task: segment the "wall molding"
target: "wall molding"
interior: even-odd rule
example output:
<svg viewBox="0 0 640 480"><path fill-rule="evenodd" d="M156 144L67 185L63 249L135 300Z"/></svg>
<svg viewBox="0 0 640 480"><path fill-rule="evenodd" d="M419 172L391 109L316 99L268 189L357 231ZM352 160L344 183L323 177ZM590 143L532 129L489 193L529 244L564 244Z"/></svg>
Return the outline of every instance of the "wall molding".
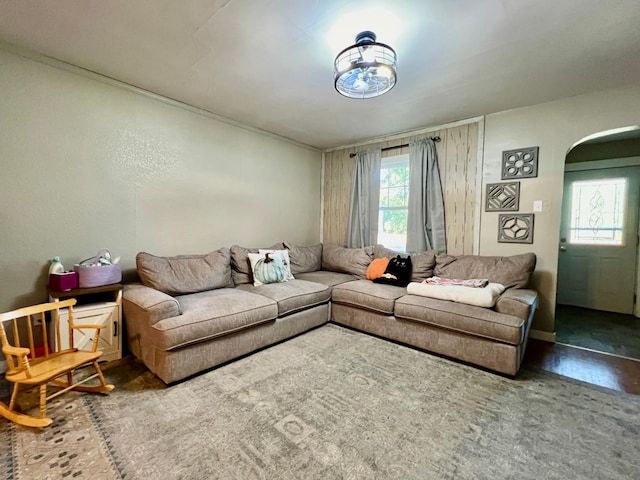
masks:
<svg viewBox="0 0 640 480"><path fill-rule="evenodd" d="M403 137L415 136L464 125L475 123L481 123L483 135L484 133L484 116L480 116L435 126L424 127L424 128L396 133L389 135L367 139L357 143L330 148L323 150L324 153L328 153L340 150L360 147L372 144L385 142L405 138Z"/></svg>
<svg viewBox="0 0 640 480"><path fill-rule="evenodd" d="M138 87L107 76L43 54L0 40L0 49L20 57L74 74L132 93L196 114L248 131L292 144L316 152L321 152L322 149L296 141L296 140L248 125L214 113L205 109L188 104Z"/></svg>
<svg viewBox="0 0 640 480"><path fill-rule="evenodd" d="M531 328L529 335L529 337L534 339L541 340L549 342L556 343L556 333L554 332L549 332L532 329Z"/></svg>
<svg viewBox="0 0 640 480"><path fill-rule="evenodd" d="M476 185L477 192L476 192L475 229L473 237L473 254L479 255L480 251L481 226L482 210L483 181L484 165L484 144L485 122L485 116L478 118L478 133L477 152Z"/></svg>
<svg viewBox="0 0 640 480"><path fill-rule="evenodd" d="M323 243L324 241L324 213L325 191L325 181L324 183L325 175L325 170L326 164L325 153L324 150L321 154L321 175L320 182L321 180L320 191L320 242Z"/></svg>
<svg viewBox="0 0 640 480"><path fill-rule="evenodd" d="M588 161L571 163L565 163L565 172L580 171L589 170L604 169L626 167L636 166L640 165L640 156L631 156L633 157L613 158L609 159Z"/></svg>

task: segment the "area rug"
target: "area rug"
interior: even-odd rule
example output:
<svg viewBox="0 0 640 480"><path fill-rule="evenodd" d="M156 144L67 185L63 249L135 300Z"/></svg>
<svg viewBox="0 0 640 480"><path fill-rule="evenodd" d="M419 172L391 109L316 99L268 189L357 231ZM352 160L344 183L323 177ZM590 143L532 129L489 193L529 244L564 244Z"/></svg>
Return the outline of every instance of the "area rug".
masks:
<svg viewBox="0 0 640 480"><path fill-rule="evenodd" d="M0 464L9 479L79 478L108 479L390 479L640 479L640 398L588 385L545 372L524 369L514 380L330 324L168 388L131 357L108 365L104 372L117 389L104 397L72 393L59 397L51 412L56 423L41 431L15 426L0 419Z"/></svg>

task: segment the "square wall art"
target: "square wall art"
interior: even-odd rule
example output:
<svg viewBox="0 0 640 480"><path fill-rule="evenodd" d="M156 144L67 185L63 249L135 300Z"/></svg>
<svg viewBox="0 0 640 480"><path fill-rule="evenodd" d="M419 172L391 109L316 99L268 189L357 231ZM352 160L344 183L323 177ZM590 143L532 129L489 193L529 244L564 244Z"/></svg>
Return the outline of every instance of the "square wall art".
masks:
<svg viewBox="0 0 640 480"><path fill-rule="evenodd" d="M513 179L537 177L538 167L538 155L539 147L532 147L503 151L502 164L502 180L508 180Z"/></svg>
<svg viewBox="0 0 640 480"><path fill-rule="evenodd" d="M498 243L518 243L533 244L534 214L499 214L498 239Z"/></svg>
<svg viewBox="0 0 640 480"><path fill-rule="evenodd" d="M519 205L520 182L506 182L502 183L494 183L486 185L486 196L485 211L518 211Z"/></svg>

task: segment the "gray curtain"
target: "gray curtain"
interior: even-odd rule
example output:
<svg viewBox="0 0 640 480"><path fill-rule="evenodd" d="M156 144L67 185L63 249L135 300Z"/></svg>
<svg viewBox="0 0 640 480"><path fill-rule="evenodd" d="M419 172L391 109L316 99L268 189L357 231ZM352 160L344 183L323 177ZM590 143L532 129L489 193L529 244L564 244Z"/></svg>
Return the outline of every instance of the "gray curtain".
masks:
<svg viewBox="0 0 640 480"><path fill-rule="evenodd" d="M377 239L380 185L381 149L360 152L356 153L351 195L351 202L349 218L349 227L347 239L347 246L351 248L359 248L375 244Z"/></svg>
<svg viewBox="0 0 640 480"><path fill-rule="evenodd" d="M419 252L432 249L441 252L446 252L445 214L443 196L436 151L434 142L429 138L410 143L409 162L410 169L408 209L407 241L406 252Z"/></svg>

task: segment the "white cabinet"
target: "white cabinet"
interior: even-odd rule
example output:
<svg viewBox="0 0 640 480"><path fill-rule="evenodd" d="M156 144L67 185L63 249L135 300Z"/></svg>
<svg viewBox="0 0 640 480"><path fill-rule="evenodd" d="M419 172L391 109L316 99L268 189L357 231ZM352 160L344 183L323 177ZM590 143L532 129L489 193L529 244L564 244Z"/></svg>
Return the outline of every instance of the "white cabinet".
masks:
<svg viewBox="0 0 640 480"><path fill-rule="evenodd" d="M100 333L98 347L103 353L100 361L109 361L121 358L121 344L122 338L120 334L121 320L119 304L115 302L103 302L77 306L73 307L73 321L75 325L104 325L105 327ZM83 350L91 350L93 338L95 333L94 329L76 330L74 332L74 347ZM69 348L69 340L68 309L62 309L60 313L60 326L61 348Z"/></svg>
<svg viewBox="0 0 640 480"><path fill-rule="evenodd" d="M102 325L106 327L101 330L98 347L104 354L99 361L110 361L122 358L122 288L120 284L88 289L78 289L62 292L49 292L50 301L56 301L66 298L75 298L79 301L73 308L73 325ZM91 350L95 329L74 330L73 342L75 348ZM69 348L69 340L68 309L61 309L60 314L60 342L62 348Z"/></svg>

